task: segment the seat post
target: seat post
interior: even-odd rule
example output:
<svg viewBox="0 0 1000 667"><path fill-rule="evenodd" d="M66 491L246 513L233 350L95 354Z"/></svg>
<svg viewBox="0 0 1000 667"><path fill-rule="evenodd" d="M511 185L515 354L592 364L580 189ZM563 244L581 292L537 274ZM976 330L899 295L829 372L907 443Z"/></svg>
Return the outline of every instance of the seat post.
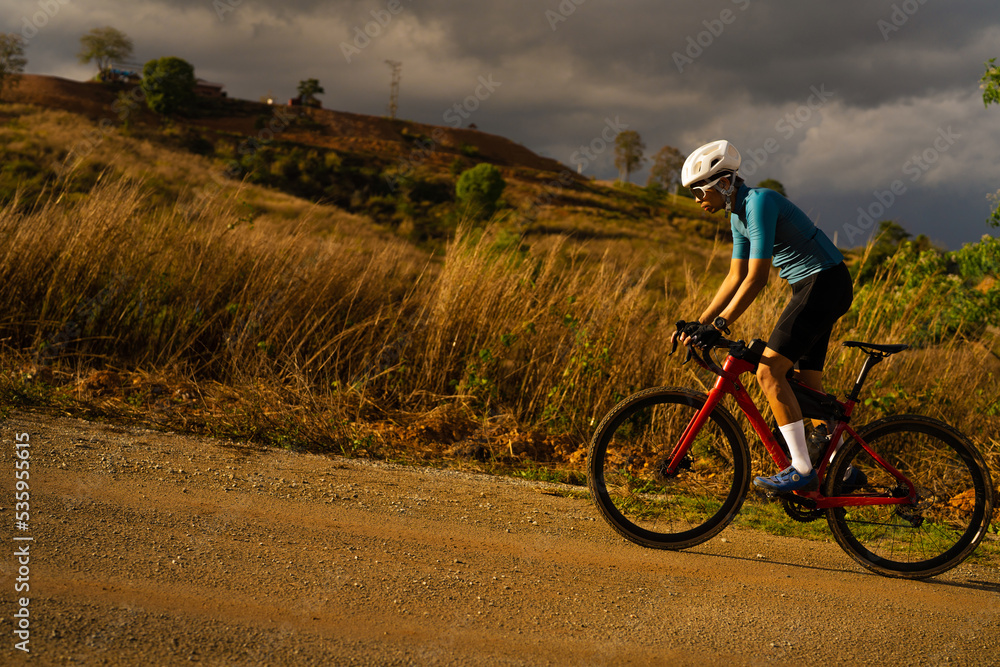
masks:
<svg viewBox="0 0 1000 667"><path fill-rule="evenodd" d="M868 357L864 363L860 373L853 388L848 397L852 401L857 402L860 397L860 393L868 374L872 368L883 360L886 355L875 352L869 352Z"/></svg>

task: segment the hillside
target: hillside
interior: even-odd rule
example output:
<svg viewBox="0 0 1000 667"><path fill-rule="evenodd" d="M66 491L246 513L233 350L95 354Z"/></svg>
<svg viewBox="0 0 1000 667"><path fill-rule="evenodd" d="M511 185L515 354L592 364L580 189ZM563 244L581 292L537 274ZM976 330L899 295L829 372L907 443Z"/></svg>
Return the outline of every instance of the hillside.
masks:
<svg viewBox="0 0 1000 667"><path fill-rule="evenodd" d="M80 173L74 187L83 188L108 164L120 173L143 179L167 202L198 207L206 195L240 186L265 186L244 190L253 217L270 214L292 219L305 207L319 205L330 218L346 220L367 229L380 229L435 248L450 236L463 214L454 204L454 185L459 172L483 161L499 166L507 182L501 218L530 246L548 247L551 234L567 234L590 243L583 250L599 258L609 251L623 257L646 252L678 254L698 263L709 261L717 234L729 231L684 197L654 198L639 187L617 188L582 178L554 160L540 156L505 138L471 129L455 129L330 110L280 106L237 100L205 100L194 116L164 121L140 104L132 88L28 75L5 98L18 104L2 106L5 157L0 169L0 196L10 197L19 186L27 200L66 168L67 158ZM34 115L42 109L71 116Z"/></svg>
<svg viewBox="0 0 1000 667"><path fill-rule="evenodd" d="M429 157L432 162L447 167L446 159L460 155L462 146L475 146L477 158L502 166L559 174L567 168L554 160L539 156L524 147L505 138L475 130L436 126L320 108L286 107L236 99L202 100L204 106L200 114L177 120L183 125L250 137L258 136L262 128L255 126L258 117L279 114L279 118L308 117L309 124L279 123L276 135L282 140L353 153L373 155L392 160L406 159L414 137L429 137L437 131L440 137L437 147ZM108 121L121 125L124 105L114 106L120 92L130 93L134 86L72 81L57 77L24 74L20 84L6 95L7 100L79 113L96 122ZM158 126L162 120L141 104L129 109L133 121Z"/></svg>
<svg viewBox="0 0 1000 667"><path fill-rule="evenodd" d="M121 117L121 90L31 76L0 107L0 231L9 242L0 273L0 397L9 405L42 406L273 445L402 460L455 460L489 469L515 467L535 475L543 463L579 480L584 444L601 415L627 394L654 385L704 386L705 379L666 353L675 321L700 313L728 265L728 243L720 217L708 217L683 198L658 197L639 187L618 188L575 177L556 186L559 166L501 138L473 131L436 135L460 144L433 150L412 169L400 172L401 159L440 128L334 112L308 112L246 153L248 127L257 137L279 114L267 105L236 101L205 105L197 117L163 121L137 106ZM996 275L996 246L985 244L953 258L881 257L879 274L856 291L855 306L834 332L835 339L909 342L917 349L878 369L885 397L867 407L875 416L893 411L924 411L965 426L985 449L996 449L1000 363L988 343L1000 293L976 288ZM503 208L492 222L470 219L454 202L457 173L487 158L495 159L507 181ZM774 279L739 322L737 337L766 336L787 298L787 286ZM857 371L856 355L832 345L827 382L836 391L850 386ZM955 263L966 267L966 281L946 272ZM372 136L344 136L368 127Z"/></svg>

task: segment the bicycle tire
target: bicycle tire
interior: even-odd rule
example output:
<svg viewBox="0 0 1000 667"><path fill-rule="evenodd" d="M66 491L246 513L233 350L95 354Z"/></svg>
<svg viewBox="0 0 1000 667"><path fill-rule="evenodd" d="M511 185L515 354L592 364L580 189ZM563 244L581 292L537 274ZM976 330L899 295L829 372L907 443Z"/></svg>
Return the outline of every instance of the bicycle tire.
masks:
<svg viewBox="0 0 1000 667"><path fill-rule="evenodd" d="M715 407L686 456L688 465L669 478L661 473L684 429L706 402L707 395L681 388L662 387L645 390L623 400L604 417L592 439L588 455L588 484L591 495L603 518L623 537L642 546L665 549L683 549L706 541L724 529L739 511L746 496L750 479L750 456L746 440L734 417L721 406Z"/></svg>
<svg viewBox="0 0 1000 667"><path fill-rule="evenodd" d="M853 559L866 568L885 576L914 579L931 577L953 568L967 558L981 541L992 518L993 488L989 472L982 456L971 442L958 430L938 420L918 415L903 415L884 418L866 426L858 435L870 448L913 482L917 492L917 503L910 505L880 505L827 509L827 520L837 542ZM853 438L842 446L832 462L823 484L823 495L906 495L908 491L864 450L859 442ZM849 466L861 471L867 479L852 476Z"/></svg>

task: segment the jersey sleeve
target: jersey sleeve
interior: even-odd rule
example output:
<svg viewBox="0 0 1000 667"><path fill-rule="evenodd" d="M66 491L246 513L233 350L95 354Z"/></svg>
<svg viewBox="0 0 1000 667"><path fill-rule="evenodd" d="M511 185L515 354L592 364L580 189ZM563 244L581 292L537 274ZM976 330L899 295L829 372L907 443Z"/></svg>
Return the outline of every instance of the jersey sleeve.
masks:
<svg viewBox="0 0 1000 667"><path fill-rule="evenodd" d="M738 227L736 223L737 214L732 214L731 225L733 240L733 246L732 259L743 260L749 259L749 254L751 245L749 240Z"/></svg>
<svg viewBox="0 0 1000 667"><path fill-rule="evenodd" d="M774 246L779 209L778 201L764 192L756 191L746 202L746 223L749 247L746 259L771 259L774 252Z"/></svg>

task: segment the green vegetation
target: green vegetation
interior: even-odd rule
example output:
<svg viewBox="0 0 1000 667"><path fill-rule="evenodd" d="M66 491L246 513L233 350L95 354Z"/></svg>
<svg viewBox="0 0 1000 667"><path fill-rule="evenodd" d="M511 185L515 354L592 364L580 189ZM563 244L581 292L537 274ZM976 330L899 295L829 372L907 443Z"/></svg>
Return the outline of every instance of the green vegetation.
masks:
<svg viewBox="0 0 1000 667"><path fill-rule="evenodd" d="M81 49L78 55L79 61L84 64L93 62L98 66L98 79L106 81L110 79L111 65L116 61L122 61L132 57L134 45L131 39L122 32L111 26L92 29L80 39Z"/></svg>
<svg viewBox="0 0 1000 667"><path fill-rule="evenodd" d="M615 157L614 164L619 169L622 181L626 183L630 182L630 175L640 167L645 160L644 155L645 145L638 132L631 130L624 130L615 137Z"/></svg>
<svg viewBox="0 0 1000 667"><path fill-rule="evenodd" d="M321 106L316 96L326 93L315 77L299 82L297 89L299 99L304 106Z"/></svg>
<svg viewBox="0 0 1000 667"><path fill-rule="evenodd" d="M980 87L983 91L983 96L984 105L988 108L990 104L1000 104L1000 66L996 65L996 58L992 58L985 63L986 70L980 81ZM1000 227L1000 190L988 196L996 206L987 221L992 227Z"/></svg>
<svg viewBox="0 0 1000 667"><path fill-rule="evenodd" d="M586 444L597 421L623 396L652 385L704 386L710 379L666 354L673 321L703 306L729 263L725 227L683 198L654 198L635 186L611 188L516 168L503 169L505 216L471 224L456 213L455 149L440 156L421 154L407 162L291 142L203 132L190 125L112 129L80 145L94 128L73 115L5 104L0 137L6 169L0 169L0 232L8 242L0 270L0 397L7 406L47 407L82 416L129 420L276 446L416 462L439 462L571 484L581 481ZM1000 359L997 239L986 238L951 254L921 245L893 226L885 226L887 245L848 254L857 281L855 306L834 332L834 338L906 343L916 346L876 369L870 382L882 395L856 412L858 425L892 410L924 412L962 427L986 454L995 474L1000 474ZM774 279L739 323L739 337L765 336L788 296L785 286ZM841 395L852 384L861 362L858 353L831 346L827 387ZM262 129L277 121L300 133L298 119L270 110ZM424 233L438 240L434 245L414 245Z"/></svg>
<svg viewBox="0 0 1000 667"><path fill-rule="evenodd" d="M775 179L765 179L757 184L757 187L767 188L779 193L783 196L788 197L783 184Z"/></svg>
<svg viewBox="0 0 1000 667"><path fill-rule="evenodd" d="M676 147L666 146L659 150L654 157L646 187L655 186L666 191L675 191L680 185L680 173L686 158Z"/></svg>
<svg viewBox="0 0 1000 667"><path fill-rule="evenodd" d="M144 91L149 108L156 113L162 115L170 115L189 112L194 108L196 100L194 90L196 83L193 66L182 59L175 57L165 57L145 63L143 70L142 89Z"/></svg>
<svg viewBox="0 0 1000 667"><path fill-rule="evenodd" d="M462 173L458 180L456 187L456 194L459 204L470 216L480 219L486 219L494 214L506 184L499 169L489 163L482 163Z"/></svg>
<svg viewBox="0 0 1000 667"><path fill-rule="evenodd" d="M0 34L0 99L2 99L4 89L13 86L17 81L18 74L22 73L27 63L24 50L25 46L23 38L19 34L12 33L8 34Z"/></svg>

